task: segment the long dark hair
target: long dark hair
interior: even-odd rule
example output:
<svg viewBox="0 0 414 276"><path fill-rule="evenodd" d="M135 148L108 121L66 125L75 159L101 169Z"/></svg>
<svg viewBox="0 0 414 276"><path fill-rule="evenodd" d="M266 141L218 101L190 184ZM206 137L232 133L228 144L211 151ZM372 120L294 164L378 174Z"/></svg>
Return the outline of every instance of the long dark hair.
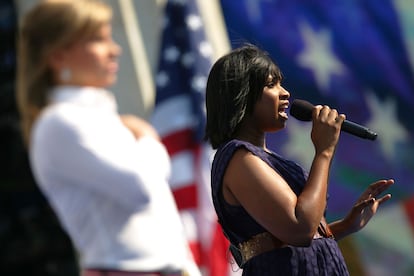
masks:
<svg viewBox="0 0 414 276"><path fill-rule="evenodd" d="M232 139L239 125L246 115L250 115L253 111L254 105L261 96L267 80L270 74L276 80L281 80L282 76L281 72L277 65L273 62L268 53L251 44L247 44L239 48L233 50L216 61L211 70L208 78L206 90L206 103L207 119L206 124L205 139L209 141L215 150L219 145Z"/></svg>

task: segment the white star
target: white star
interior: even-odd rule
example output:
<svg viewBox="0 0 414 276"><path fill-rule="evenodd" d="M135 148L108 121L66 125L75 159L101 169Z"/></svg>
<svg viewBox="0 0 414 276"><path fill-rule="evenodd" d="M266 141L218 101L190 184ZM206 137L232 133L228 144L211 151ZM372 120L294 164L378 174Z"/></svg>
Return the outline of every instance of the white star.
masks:
<svg viewBox="0 0 414 276"><path fill-rule="evenodd" d="M191 52L187 52L182 55L181 62L184 66L188 68L192 65L194 64L195 58L193 53Z"/></svg>
<svg viewBox="0 0 414 276"><path fill-rule="evenodd" d="M158 87L165 87L169 82L169 75L164 71L160 71L156 76L156 83Z"/></svg>
<svg viewBox="0 0 414 276"><path fill-rule="evenodd" d="M305 23L300 23L299 28L304 41L305 47L304 51L298 56L297 61L299 65L309 68L313 70L316 81L322 92L328 92L329 90L330 76L335 73L342 74L345 72L345 68L341 62L336 58L331 48L331 40L329 32L326 30L315 31Z"/></svg>
<svg viewBox="0 0 414 276"><path fill-rule="evenodd" d="M289 137L288 141L284 148L284 153L289 157L293 159L305 169L310 170L311 165L313 160L314 152L314 148L312 142L310 138L310 133L312 125L311 123L300 122L295 120L289 120L287 129Z"/></svg>
<svg viewBox="0 0 414 276"><path fill-rule="evenodd" d="M208 58L210 58L212 55L213 51L211 45L208 41L201 41L198 48L199 48L199 51L203 57Z"/></svg>
<svg viewBox="0 0 414 276"><path fill-rule="evenodd" d="M260 5L260 1L254 0L246 0L245 3L246 7L246 11L248 12L249 21L252 22L257 22L261 21L261 14Z"/></svg>
<svg viewBox="0 0 414 276"><path fill-rule="evenodd" d="M162 20L162 25L161 25L163 29L165 29L169 26L170 22L170 18L168 16L164 16Z"/></svg>
<svg viewBox="0 0 414 276"><path fill-rule="evenodd" d="M381 246L382 248L386 248L392 252L397 252L403 256L413 256L414 248L414 243L406 241L412 241L412 227L406 213L400 204L390 204L381 209L381 213L368 223L363 231L358 232L359 239L365 239L368 241L375 241L375 246ZM373 252L372 247L370 247L369 243L365 244L359 249L366 254L372 254L372 257L379 253ZM387 267L389 273L385 273L382 266L382 273L371 273L368 275L395 275L395 270ZM392 234L387 231L379 231L379 229L389 229L391 225L398 226L392 228Z"/></svg>
<svg viewBox="0 0 414 276"><path fill-rule="evenodd" d="M192 78L191 85L193 89L199 92L203 92L206 86L207 80L208 79L204 76L200 75L196 76L195 76Z"/></svg>
<svg viewBox="0 0 414 276"><path fill-rule="evenodd" d="M412 1L396 0L394 3L395 9L397 10L398 18L400 23L401 29L403 34L401 36L406 46L405 48L410 58L412 68L414 69L414 34L413 30L414 26L414 21L412 20L412 16L414 12L414 5Z"/></svg>
<svg viewBox="0 0 414 276"><path fill-rule="evenodd" d="M180 52L177 47L173 46L169 46L169 47L165 49L164 54L164 59L172 63L176 61L180 54Z"/></svg>
<svg viewBox="0 0 414 276"><path fill-rule="evenodd" d="M190 30L195 31L200 29L203 25L202 21L200 17L200 16L193 14L189 14L186 19L186 23Z"/></svg>
<svg viewBox="0 0 414 276"><path fill-rule="evenodd" d="M371 119L367 122L367 126L371 129L378 132L378 141L383 152L386 158L390 160L394 158L395 150L395 146L400 142L407 142L409 138L408 131L399 123L396 112L396 104L394 100L388 99L382 103L377 99L373 93L366 93L367 104L372 115Z"/></svg>
<svg viewBox="0 0 414 276"><path fill-rule="evenodd" d="M260 0L262 1L254 0L248 0L244 1L246 7L245 7L248 14L249 20L250 22L255 23L262 21L262 14L260 4L266 2L270 2L273 4L277 5L277 1L273 0Z"/></svg>

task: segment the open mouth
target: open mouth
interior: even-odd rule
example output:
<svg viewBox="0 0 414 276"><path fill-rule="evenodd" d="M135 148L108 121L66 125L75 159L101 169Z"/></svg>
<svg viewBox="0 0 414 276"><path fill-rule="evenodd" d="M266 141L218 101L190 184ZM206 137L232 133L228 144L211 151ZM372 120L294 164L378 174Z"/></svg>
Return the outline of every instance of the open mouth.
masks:
<svg viewBox="0 0 414 276"><path fill-rule="evenodd" d="M288 117L288 115L286 111L288 107L288 104L286 104L281 106L280 106L278 110L278 114L279 116L287 119Z"/></svg>
<svg viewBox="0 0 414 276"><path fill-rule="evenodd" d="M288 119L288 116L286 112L284 111L279 111L278 113L279 117L281 117L287 119Z"/></svg>

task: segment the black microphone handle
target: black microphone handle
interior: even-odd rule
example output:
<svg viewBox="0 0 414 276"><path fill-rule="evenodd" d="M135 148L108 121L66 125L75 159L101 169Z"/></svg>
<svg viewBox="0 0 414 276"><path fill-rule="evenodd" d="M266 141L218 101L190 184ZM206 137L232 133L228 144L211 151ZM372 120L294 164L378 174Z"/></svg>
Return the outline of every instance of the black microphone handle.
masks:
<svg viewBox="0 0 414 276"><path fill-rule="evenodd" d="M304 100L295 99L292 103L290 110L290 114L297 119L303 121L312 121L312 110L314 107L312 104ZM365 139L374 140L377 138L377 134L369 129L356 123L346 120L345 120L341 126L341 130L348 133Z"/></svg>
<svg viewBox="0 0 414 276"><path fill-rule="evenodd" d="M377 137L377 133L376 133L369 129L353 122L346 120L342 123L341 130L350 134L352 134L361 138L372 140L375 140Z"/></svg>

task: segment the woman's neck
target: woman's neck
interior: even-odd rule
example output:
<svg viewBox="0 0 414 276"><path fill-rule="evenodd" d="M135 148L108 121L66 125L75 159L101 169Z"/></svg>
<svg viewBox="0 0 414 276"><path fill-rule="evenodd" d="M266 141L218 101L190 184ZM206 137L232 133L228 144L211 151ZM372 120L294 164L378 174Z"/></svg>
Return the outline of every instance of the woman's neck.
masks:
<svg viewBox="0 0 414 276"><path fill-rule="evenodd" d="M236 139L248 142L254 145L265 149L266 147L265 133L261 132L261 134L254 130L248 130L244 129L246 130L238 131L234 137Z"/></svg>

